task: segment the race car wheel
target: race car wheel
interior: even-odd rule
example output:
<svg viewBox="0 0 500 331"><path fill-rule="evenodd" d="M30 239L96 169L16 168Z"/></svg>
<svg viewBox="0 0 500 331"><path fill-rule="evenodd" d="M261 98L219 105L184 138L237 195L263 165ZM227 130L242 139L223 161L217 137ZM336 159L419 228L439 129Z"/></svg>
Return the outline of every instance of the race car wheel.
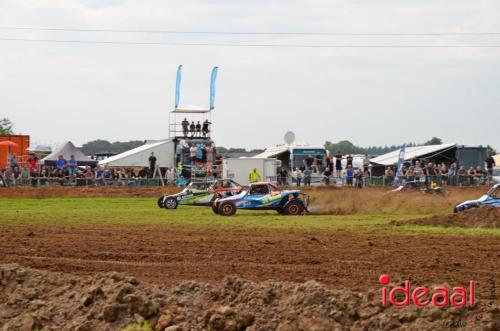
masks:
<svg viewBox="0 0 500 331"><path fill-rule="evenodd" d="M299 200L292 200L286 204L284 208L284 211L286 215L300 215L302 214L304 210L304 206L302 202Z"/></svg>
<svg viewBox="0 0 500 331"><path fill-rule="evenodd" d="M178 203L176 199L172 197L168 197L164 202L164 208L169 209L176 209L178 205Z"/></svg>
<svg viewBox="0 0 500 331"><path fill-rule="evenodd" d="M233 202L227 201L222 203L221 203L218 208L218 213L223 216L231 216L235 214L236 210L236 208Z"/></svg>
<svg viewBox="0 0 500 331"><path fill-rule="evenodd" d="M163 199L164 201L164 196L160 196L162 197L159 197L157 202L159 207L160 208L164 208Z"/></svg>
<svg viewBox="0 0 500 331"><path fill-rule="evenodd" d="M219 214L218 207L214 204L212 204L212 210L215 214Z"/></svg>

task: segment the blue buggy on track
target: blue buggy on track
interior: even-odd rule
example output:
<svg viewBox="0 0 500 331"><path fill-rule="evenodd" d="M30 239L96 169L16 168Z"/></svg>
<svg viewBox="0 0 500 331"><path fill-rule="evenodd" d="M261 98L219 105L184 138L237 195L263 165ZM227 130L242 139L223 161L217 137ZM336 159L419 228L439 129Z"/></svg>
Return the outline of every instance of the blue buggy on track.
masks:
<svg viewBox="0 0 500 331"><path fill-rule="evenodd" d="M251 184L240 193L233 196L217 199L213 202L212 209L215 213L224 216L230 216L235 214L237 209L262 210L274 210L283 215L300 215L308 211L309 196L303 193L299 190L281 190L272 184L265 182Z"/></svg>
<svg viewBox="0 0 500 331"><path fill-rule="evenodd" d="M491 206L495 207L500 208L500 184L495 184L487 193L476 200L469 200L461 203L455 206L454 211L455 213L459 212L473 208L478 208L482 206Z"/></svg>

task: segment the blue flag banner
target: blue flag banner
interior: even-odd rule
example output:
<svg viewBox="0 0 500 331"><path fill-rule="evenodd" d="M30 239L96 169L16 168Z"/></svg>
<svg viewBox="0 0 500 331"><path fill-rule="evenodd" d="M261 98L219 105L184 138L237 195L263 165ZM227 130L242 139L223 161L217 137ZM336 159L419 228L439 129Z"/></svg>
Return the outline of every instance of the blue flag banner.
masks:
<svg viewBox="0 0 500 331"><path fill-rule="evenodd" d="M182 74L182 65L179 65L177 71L176 81L175 100L175 109L177 109L179 105L180 95L180 89Z"/></svg>
<svg viewBox="0 0 500 331"><path fill-rule="evenodd" d="M405 157L405 145L404 143L401 147L399 154L397 171L396 174L395 178L395 182L401 182L401 180L403 176L403 168Z"/></svg>
<svg viewBox="0 0 500 331"><path fill-rule="evenodd" d="M210 110L213 110L214 108L215 96L215 83L217 76L218 71L218 67L214 67L211 73L210 92Z"/></svg>

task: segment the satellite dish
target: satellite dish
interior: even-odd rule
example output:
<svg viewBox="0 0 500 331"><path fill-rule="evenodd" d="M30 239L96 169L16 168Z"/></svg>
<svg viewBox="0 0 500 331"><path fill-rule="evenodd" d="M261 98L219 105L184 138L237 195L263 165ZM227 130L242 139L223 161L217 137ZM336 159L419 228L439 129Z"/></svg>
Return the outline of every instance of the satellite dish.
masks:
<svg viewBox="0 0 500 331"><path fill-rule="evenodd" d="M284 140L286 144L291 145L295 140L295 134L291 131L287 131L284 136Z"/></svg>

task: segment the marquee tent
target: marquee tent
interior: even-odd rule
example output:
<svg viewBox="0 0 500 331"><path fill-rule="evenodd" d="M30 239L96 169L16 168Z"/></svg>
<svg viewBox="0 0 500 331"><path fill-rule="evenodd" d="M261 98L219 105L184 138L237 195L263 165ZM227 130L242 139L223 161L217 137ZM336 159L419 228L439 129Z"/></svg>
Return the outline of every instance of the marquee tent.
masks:
<svg viewBox="0 0 500 331"><path fill-rule="evenodd" d="M72 142L68 141L57 148L51 153L44 158L39 161L39 163L45 165L50 166L54 166L60 155L62 155L64 159L69 160L72 154L76 160L78 165L95 165L97 162L84 154L81 150L74 146Z"/></svg>
<svg viewBox="0 0 500 331"><path fill-rule="evenodd" d="M148 141L143 145L120 154L112 156L99 162L100 165L106 165L110 167L149 167L149 162L148 159L153 151L157 160L157 165L161 167L175 167L174 160L175 147L174 141L169 139L170 140L152 141Z"/></svg>
<svg viewBox="0 0 500 331"><path fill-rule="evenodd" d="M456 148L456 144L442 144L438 145L419 146L411 147L405 147L405 161L411 160L415 158L421 158L428 157L441 154L452 149ZM372 164L388 166L393 165L398 163L399 153L399 149L393 151L377 157L371 159L370 161Z"/></svg>

